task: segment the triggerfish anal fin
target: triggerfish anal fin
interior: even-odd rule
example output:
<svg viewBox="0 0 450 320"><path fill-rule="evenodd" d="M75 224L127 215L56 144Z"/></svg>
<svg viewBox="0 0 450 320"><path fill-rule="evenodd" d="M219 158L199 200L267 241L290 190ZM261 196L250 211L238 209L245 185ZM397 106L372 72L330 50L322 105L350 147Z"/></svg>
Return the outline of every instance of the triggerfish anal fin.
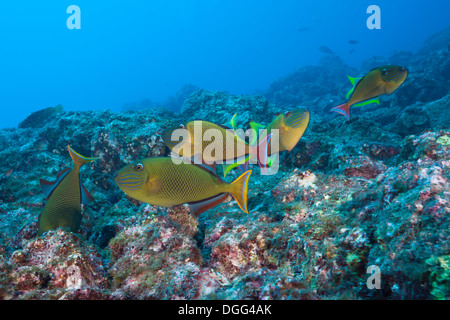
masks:
<svg viewBox="0 0 450 320"><path fill-rule="evenodd" d="M201 201L196 202L188 203L191 213L196 217L197 217L202 213L216 206L224 201L228 198L228 194L226 193L222 193L220 194L212 197Z"/></svg>
<svg viewBox="0 0 450 320"><path fill-rule="evenodd" d="M352 106L358 107L374 103L379 104L380 104L379 98L376 98L372 99L361 102L355 104Z"/></svg>
<svg viewBox="0 0 450 320"><path fill-rule="evenodd" d="M80 183L81 189L81 203L83 204L87 204L93 201L95 199L92 196L87 190L82 183L81 185Z"/></svg>

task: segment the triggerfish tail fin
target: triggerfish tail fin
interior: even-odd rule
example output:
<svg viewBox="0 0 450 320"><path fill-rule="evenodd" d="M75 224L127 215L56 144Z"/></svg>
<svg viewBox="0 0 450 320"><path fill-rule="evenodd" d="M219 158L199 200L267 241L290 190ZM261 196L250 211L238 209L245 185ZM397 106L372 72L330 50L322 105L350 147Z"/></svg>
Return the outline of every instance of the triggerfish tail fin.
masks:
<svg viewBox="0 0 450 320"><path fill-rule="evenodd" d="M252 170L248 170L241 175L233 182L228 186L230 186L230 190L229 192L233 197L236 201L241 210L248 214L247 204L247 200L248 186L249 178L252 172Z"/></svg>
<svg viewBox="0 0 450 320"><path fill-rule="evenodd" d="M346 95L346 99L350 99L349 98L353 92L356 86L359 81L360 79L361 81L361 77L352 77L348 76L349 79L352 84L352 88L350 89Z"/></svg>
<svg viewBox="0 0 450 320"><path fill-rule="evenodd" d="M272 137L272 133L266 136L259 142L257 150L258 151L257 156L257 161L263 175L267 175L267 170L269 158L269 151L270 141Z"/></svg>
<svg viewBox="0 0 450 320"><path fill-rule="evenodd" d="M344 115L348 121L350 118L350 112L349 114L350 105L347 103L343 103L345 104L342 104L333 108L331 111L337 112Z"/></svg>
<svg viewBox="0 0 450 320"><path fill-rule="evenodd" d="M68 145L68 150L71 157L74 163L78 168L87 163L100 159L101 158L91 158L83 156L75 151Z"/></svg>
<svg viewBox="0 0 450 320"><path fill-rule="evenodd" d="M249 167L249 157L248 157L245 163L240 165L238 166L240 167L238 167L241 172L243 172L248 171Z"/></svg>
<svg viewBox="0 0 450 320"><path fill-rule="evenodd" d="M224 201L228 198L228 194L226 193L221 193L217 195L200 201L189 203L188 203L191 213L196 217L197 217L202 213L216 206Z"/></svg>

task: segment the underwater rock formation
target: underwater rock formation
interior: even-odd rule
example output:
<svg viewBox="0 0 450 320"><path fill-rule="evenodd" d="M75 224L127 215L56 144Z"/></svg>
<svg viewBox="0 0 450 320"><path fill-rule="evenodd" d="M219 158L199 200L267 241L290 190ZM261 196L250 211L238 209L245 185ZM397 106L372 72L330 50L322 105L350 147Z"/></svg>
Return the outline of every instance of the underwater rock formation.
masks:
<svg viewBox="0 0 450 320"><path fill-rule="evenodd" d="M264 96L242 96L204 90L193 91L184 102L182 112L176 113L160 108L115 113L108 111L63 112L44 118L40 124L0 130L0 299L373 299L449 299L450 205L450 133L448 77L439 83L448 91L422 100L414 96L415 87L402 87L378 106L366 106L356 111L349 122L328 112L348 90L347 74L357 75L358 71L347 67L334 56L329 56L319 66L303 68L272 85ZM185 205L172 208L160 208L128 198L114 183L113 176L117 170L140 158L169 155L161 137L164 129L190 120L204 119L225 125L237 112L237 127L247 129L249 120L267 125L278 112L290 111L292 105L306 105L311 111L311 121L303 137L292 151L280 153L280 170L274 175L252 174L249 184L248 214L243 214L230 197L225 203L204 212L196 220ZM84 185L96 200L83 206L80 232L75 234L63 229L52 230L37 238L37 222L46 200L39 186L39 178L53 180L55 175L71 163L66 150L68 143L83 155L101 158L82 169ZM442 45L430 51L407 56L412 72L409 84L421 75L424 60L416 57L440 57L446 62ZM367 286L369 266L377 266L381 273L381 289L372 289ZM238 178L239 170L232 170L225 179L228 183ZM305 74L316 74L315 83L304 82ZM328 63L335 67L323 72Z"/></svg>

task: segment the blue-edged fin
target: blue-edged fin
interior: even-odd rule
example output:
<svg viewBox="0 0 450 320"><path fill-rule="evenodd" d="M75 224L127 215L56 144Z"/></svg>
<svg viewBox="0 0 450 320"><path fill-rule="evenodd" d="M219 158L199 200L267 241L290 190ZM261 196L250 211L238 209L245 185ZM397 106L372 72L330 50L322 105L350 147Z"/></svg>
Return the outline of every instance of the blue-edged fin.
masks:
<svg viewBox="0 0 450 320"><path fill-rule="evenodd" d="M214 163L210 163L204 162L200 163L196 163L192 161L190 163L205 171L210 174L218 178L216 171L216 164Z"/></svg>
<svg viewBox="0 0 450 320"><path fill-rule="evenodd" d="M248 213L247 204L248 184L250 176L252 172L251 170L248 170L238 177L235 181L230 184L230 190L229 192L233 197L243 212Z"/></svg>
<svg viewBox="0 0 450 320"><path fill-rule="evenodd" d="M377 103L375 104L380 104L380 102L378 98L373 98L375 99L372 99L361 102L354 104L351 106L358 107L363 106L368 104Z"/></svg>
<svg viewBox="0 0 450 320"><path fill-rule="evenodd" d="M99 158L91 158L83 156L75 151L68 145L67 147L70 155L73 161L75 166L80 167L85 164L93 161L96 160L101 159Z"/></svg>
<svg viewBox="0 0 450 320"><path fill-rule="evenodd" d="M270 167L274 164L272 163L276 163L274 162L279 160L276 158L278 157L278 153L276 153L272 154L270 157L269 155L268 162L267 166Z"/></svg>
<svg viewBox="0 0 450 320"><path fill-rule="evenodd" d="M58 173L57 178L56 180L52 182L41 179L39 180L40 182L41 188L43 192L47 197L47 199L48 199L53 191L68 173L70 170L70 168L67 168Z"/></svg>
<svg viewBox="0 0 450 320"><path fill-rule="evenodd" d="M246 156L240 159L235 160L234 162L229 164L225 163L222 164L222 166L224 177L233 169L237 167L243 172L248 170L248 165L250 157L249 155Z"/></svg>
<svg viewBox="0 0 450 320"><path fill-rule="evenodd" d="M249 143L251 146L256 145L257 141L258 141L259 135L260 130L264 129L266 127L264 125L251 121L249 124L251 128L252 130L253 128L255 135L254 133L252 139Z"/></svg>
<svg viewBox="0 0 450 320"><path fill-rule="evenodd" d="M84 186L84 185L81 184L81 203L83 204L87 204L92 201L94 200L94 199L87 190Z"/></svg>
<svg viewBox="0 0 450 320"><path fill-rule="evenodd" d="M237 113L235 113L231 119L230 118L229 124L234 131L236 131L237 127Z"/></svg>
<svg viewBox="0 0 450 320"><path fill-rule="evenodd" d="M192 214L196 217L198 217L201 213L214 207L226 200L228 198L228 194L226 193L222 193L220 194L200 201L188 203L191 213Z"/></svg>
<svg viewBox="0 0 450 320"><path fill-rule="evenodd" d="M356 87L357 83L363 78L361 77L352 77L348 76L349 79L352 84L352 88L350 89L346 95L346 99L350 99L349 98L353 92Z"/></svg>
<svg viewBox="0 0 450 320"><path fill-rule="evenodd" d="M336 112L337 112L345 116L348 121L350 118L350 112L349 114L350 106L348 103L344 103L344 104L339 105L330 110Z"/></svg>
<svg viewBox="0 0 450 320"><path fill-rule="evenodd" d="M259 166L261 170L261 174L266 175L267 175L267 171L269 155L269 149L270 141L272 137L272 133L267 135L259 142L258 146L257 161Z"/></svg>

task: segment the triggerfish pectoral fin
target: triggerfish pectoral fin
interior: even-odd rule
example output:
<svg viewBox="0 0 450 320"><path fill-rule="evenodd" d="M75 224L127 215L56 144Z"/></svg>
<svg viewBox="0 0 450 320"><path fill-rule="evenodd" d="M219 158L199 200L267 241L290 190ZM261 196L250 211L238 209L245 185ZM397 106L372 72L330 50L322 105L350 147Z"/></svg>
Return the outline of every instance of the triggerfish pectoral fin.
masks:
<svg viewBox="0 0 450 320"><path fill-rule="evenodd" d="M331 111L337 112L344 115L348 121L350 118L350 112L349 114L350 105L347 103L343 103L345 104L342 104L333 108Z"/></svg>
<svg viewBox="0 0 450 320"><path fill-rule="evenodd" d="M248 186L249 178L252 172L252 170L248 170L241 175L233 182L230 185L231 190L229 192L233 197L236 201L241 210L248 214L247 204L247 200Z"/></svg>

